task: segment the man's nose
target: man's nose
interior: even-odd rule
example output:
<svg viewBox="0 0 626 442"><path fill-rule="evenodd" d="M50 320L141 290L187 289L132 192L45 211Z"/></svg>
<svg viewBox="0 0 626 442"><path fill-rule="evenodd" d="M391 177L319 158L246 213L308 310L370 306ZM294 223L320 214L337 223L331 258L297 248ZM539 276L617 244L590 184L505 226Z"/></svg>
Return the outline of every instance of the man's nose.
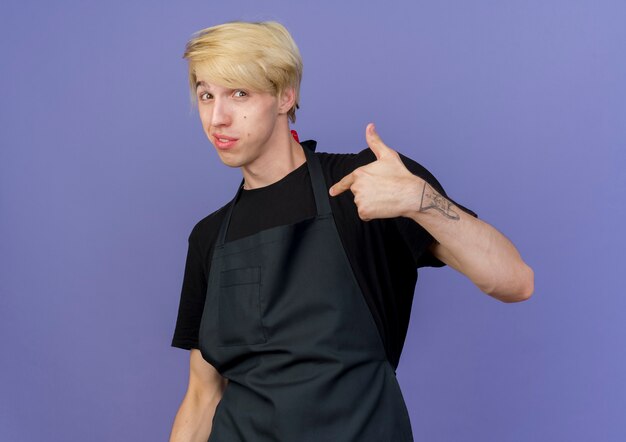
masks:
<svg viewBox="0 0 626 442"><path fill-rule="evenodd" d="M212 126L222 126L230 124L231 116L228 104L226 101L218 98L216 98L213 103L212 116Z"/></svg>

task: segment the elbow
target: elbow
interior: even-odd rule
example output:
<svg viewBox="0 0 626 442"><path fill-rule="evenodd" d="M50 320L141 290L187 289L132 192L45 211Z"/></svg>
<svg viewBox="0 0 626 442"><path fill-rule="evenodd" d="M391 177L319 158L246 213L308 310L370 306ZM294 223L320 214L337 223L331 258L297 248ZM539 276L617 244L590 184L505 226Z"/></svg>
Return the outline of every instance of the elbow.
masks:
<svg viewBox="0 0 626 442"><path fill-rule="evenodd" d="M523 293L524 299L521 300L526 300L530 298L534 292L534 272L532 268L526 265L527 273L526 281L525 290Z"/></svg>
<svg viewBox="0 0 626 442"><path fill-rule="evenodd" d="M528 300L532 295L534 291L534 271L528 265L524 264L523 269L520 273L521 275L517 284L516 290L513 290L506 299L503 299L503 302L512 303L516 302L520 302Z"/></svg>
<svg viewBox="0 0 626 442"><path fill-rule="evenodd" d="M507 287L500 290L493 290L486 292L491 296L505 303L515 303L525 301L531 298L531 297L534 292L534 272L531 267L525 264L519 272L513 283L507 285Z"/></svg>

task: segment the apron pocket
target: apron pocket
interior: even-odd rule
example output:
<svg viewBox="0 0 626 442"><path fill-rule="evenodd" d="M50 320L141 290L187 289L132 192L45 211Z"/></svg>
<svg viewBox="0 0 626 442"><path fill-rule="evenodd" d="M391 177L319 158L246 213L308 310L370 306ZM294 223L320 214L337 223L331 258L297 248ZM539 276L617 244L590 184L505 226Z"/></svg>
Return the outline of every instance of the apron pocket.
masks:
<svg viewBox="0 0 626 442"><path fill-rule="evenodd" d="M220 285L218 305L218 336L219 346L228 346L258 344L266 342L266 336L262 321L262 311L260 285L261 281L261 267L247 267L222 271L220 275Z"/></svg>

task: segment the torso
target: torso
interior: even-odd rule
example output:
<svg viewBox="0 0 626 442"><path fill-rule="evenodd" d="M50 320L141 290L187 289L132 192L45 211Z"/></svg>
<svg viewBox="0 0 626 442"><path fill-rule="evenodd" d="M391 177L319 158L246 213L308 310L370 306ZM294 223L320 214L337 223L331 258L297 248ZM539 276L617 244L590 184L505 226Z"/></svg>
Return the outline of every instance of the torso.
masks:
<svg viewBox="0 0 626 442"><path fill-rule="evenodd" d="M366 223L359 220L350 191L329 200L338 232L357 281L382 339L388 359L394 368L397 366L407 330L418 267L426 265L442 265L427 252L432 239L421 227L409 220L374 220ZM285 225L309 218L315 214L315 203L311 189L310 175L305 164L275 184L262 188L243 192L234 210L226 240L235 240L275 226ZM204 304L207 276L210 271L210 259L220 223L226 211L222 208L198 223L190 236L190 248L174 345L187 348L198 347L197 332ZM358 154L316 154L320 161L328 187L356 168L375 159L370 151L366 150ZM406 163L412 171L440 187L432 175L415 162Z"/></svg>
<svg viewBox="0 0 626 442"><path fill-rule="evenodd" d="M220 226L212 257L205 304L199 335L199 345L203 356L229 381L214 414L210 442L254 441L259 442L334 440L344 442L413 441L408 413L378 330L353 273L337 231L319 159L307 150L307 161L314 197L315 214L311 217L291 224L273 227L230 241L226 240L236 205L231 203Z"/></svg>

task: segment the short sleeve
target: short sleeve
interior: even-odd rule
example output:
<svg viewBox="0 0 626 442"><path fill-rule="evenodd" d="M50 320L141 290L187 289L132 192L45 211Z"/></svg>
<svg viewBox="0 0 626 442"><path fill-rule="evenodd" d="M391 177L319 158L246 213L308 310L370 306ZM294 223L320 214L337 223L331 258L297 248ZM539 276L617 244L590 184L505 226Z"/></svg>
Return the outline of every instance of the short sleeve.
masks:
<svg viewBox="0 0 626 442"><path fill-rule="evenodd" d="M185 349L198 348L198 337L201 319L203 312L207 287L207 280L204 267L204 263L201 254L194 243L193 233L189 236L187 256L175 330L171 345L180 348Z"/></svg>
<svg viewBox="0 0 626 442"><path fill-rule="evenodd" d="M441 267L446 265L434 256L429 249L431 245L435 240L422 226L410 219L402 217L395 219L396 224L399 231L409 248L415 261L416 268L423 267ZM447 195L443 187L433 174L420 164L404 155L400 154L402 160L405 166L414 174L423 179L438 192L449 200L458 207L472 216L477 217L476 213L455 201Z"/></svg>

